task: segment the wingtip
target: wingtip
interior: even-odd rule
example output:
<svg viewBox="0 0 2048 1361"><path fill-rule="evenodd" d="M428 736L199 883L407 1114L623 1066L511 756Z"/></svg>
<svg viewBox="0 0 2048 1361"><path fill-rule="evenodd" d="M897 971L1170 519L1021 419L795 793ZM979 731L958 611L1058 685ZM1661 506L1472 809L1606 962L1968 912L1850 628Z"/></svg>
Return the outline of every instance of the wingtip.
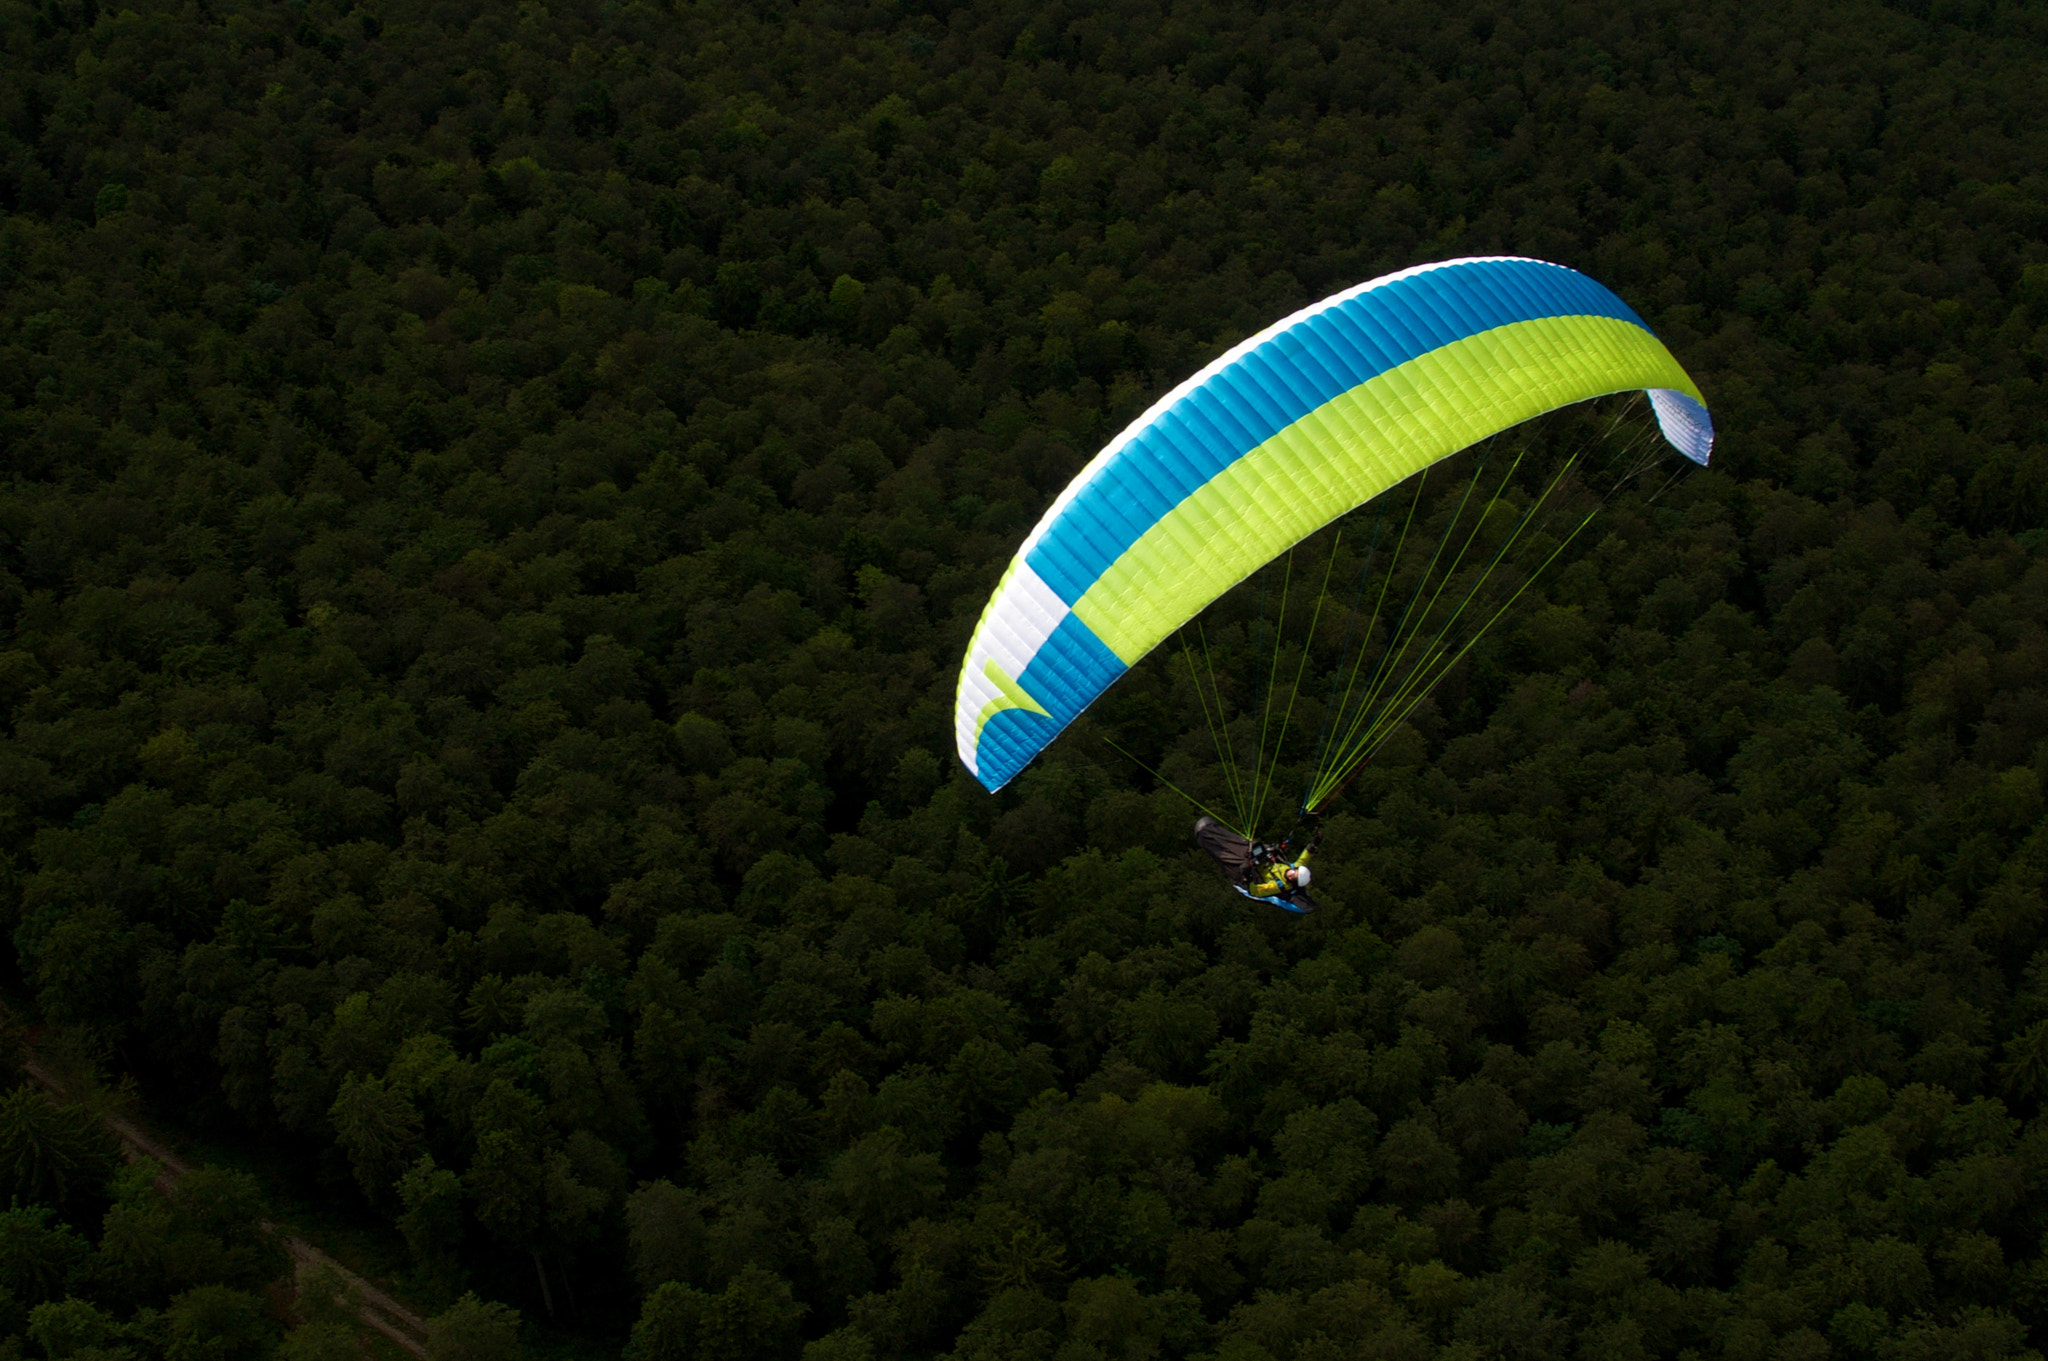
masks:
<svg viewBox="0 0 2048 1361"><path fill-rule="evenodd" d="M1668 389L1651 389L1648 394L1664 438L1683 455L1702 466L1708 465L1714 443L1715 433L1711 414L1701 402L1685 393Z"/></svg>

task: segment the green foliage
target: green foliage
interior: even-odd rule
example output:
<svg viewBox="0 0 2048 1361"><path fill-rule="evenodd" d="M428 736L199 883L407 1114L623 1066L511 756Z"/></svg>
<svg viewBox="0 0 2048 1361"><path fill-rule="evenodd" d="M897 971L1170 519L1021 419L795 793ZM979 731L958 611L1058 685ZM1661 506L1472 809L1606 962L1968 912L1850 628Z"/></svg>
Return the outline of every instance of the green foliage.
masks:
<svg viewBox="0 0 2048 1361"><path fill-rule="evenodd" d="M93 1208L118 1160L111 1138L87 1109L57 1103L40 1089L24 1084L0 1098L0 1193L16 1204L42 1204L73 1213Z"/></svg>
<svg viewBox="0 0 2048 1361"><path fill-rule="evenodd" d="M27 1331L29 1337L43 1352L48 1361L66 1361L70 1357L104 1355L109 1349L107 1345L122 1337L124 1332L115 1321L88 1301L69 1296L62 1300L38 1305L29 1315Z"/></svg>
<svg viewBox="0 0 2048 1361"><path fill-rule="evenodd" d="M147 1102L397 1229L439 1315L436 1355L514 1355L523 1311L597 1349L712 1357L1215 1358L2025 1355L2048 1322L2047 564L2048 302L2038 9L2016 4L1540 5L657 6L98 5L0 2L0 897L12 988L138 1079ZM1053 495L1114 431L1212 356L1296 305L1415 261L1498 250L1576 264L1627 297L1703 383L1722 433L1713 468L1621 496L1337 801L1315 864L1323 913L1296 923L1251 915L1186 844L1191 811L1094 738L1107 734L1194 792L1221 786L1199 699L1172 657L1144 661L1010 790L988 798L952 762L953 665L1004 562ZM146 1163L121 1174L90 1120L24 1088L0 1100L0 1317L46 1356L236 1354L272 1345L245 1306L282 1271L247 1179L204 1171L166 1195ZM1267 626L1250 587L1204 625L1234 710L1255 705ZM1305 779L1325 701L1306 687L1280 770ZM303 1361L339 1353L338 1323L317 1318L278 1345ZM1545 423L1538 443L1596 436L1606 411Z"/></svg>
<svg viewBox="0 0 2048 1361"><path fill-rule="evenodd" d="M90 1251L90 1244L63 1222L56 1222L53 1210L37 1205L23 1207L19 1204L0 1214L0 1289L16 1309L37 1307L60 1296Z"/></svg>
<svg viewBox="0 0 2048 1361"><path fill-rule="evenodd" d="M521 1320L518 1311L501 1303L484 1301L472 1293L464 1296L443 1313L429 1321L427 1345L429 1361L514 1361L524 1354L520 1341Z"/></svg>
<svg viewBox="0 0 2048 1361"><path fill-rule="evenodd" d="M385 1201L419 1143L420 1117L403 1096L388 1090L380 1077L359 1078L353 1074L346 1076L329 1114L338 1144L347 1152L357 1180L367 1196Z"/></svg>
<svg viewBox="0 0 2048 1361"><path fill-rule="evenodd" d="M246 1174L201 1166L182 1176L168 1194L159 1183L161 1168L146 1158L124 1168L114 1182L114 1200L105 1216L93 1272L124 1303L167 1304L172 1296L201 1287L226 1286L245 1291L257 1291L282 1272L285 1257L264 1230L263 1206L253 1179Z"/></svg>
<svg viewBox="0 0 2048 1361"><path fill-rule="evenodd" d="M344 1323L303 1323L285 1335L276 1352L281 1361L346 1361L361 1354L361 1347L353 1330Z"/></svg>
<svg viewBox="0 0 2048 1361"><path fill-rule="evenodd" d="M460 1252L464 1232L462 1180L452 1171L437 1167L430 1156L422 1156L397 1183L396 1193L404 1208L396 1223L426 1281L445 1290L460 1278Z"/></svg>
<svg viewBox="0 0 2048 1361"><path fill-rule="evenodd" d="M281 1344L274 1305L261 1293L277 1284L284 1263L251 1177L208 1167L187 1171L168 1190L159 1164L144 1158L122 1169L83 1203L107 1206L96 1243L43 1205L19 1203L0 1214L0 1346L19 1357L25 1341L52 1361L78 1357L93 1361L264 1361ZM284 1350L303 1361L354 1354L360 1347L347 1309L320 1299L335 1294L334 1281L309 1272L311 1333L285 1338ZM104 1138L95 1121L82 1124Z"/></svg>
<svg viewBox="0 0 2048 1361"><path fill-rule="evenodd" d="M261 1297L225 1286L209 1285L186 1291L174 1298L164 1312L165 1361L258 1361L270 1353L275 1333Z"/></svg>
<svg viewBox="0 0 2048 1361"><path fill-rule="evenodd" d="M699 1279L707 1229L696 1197L664 1180L643 1184L626 1202L626 1215L636 1283L648 1293L667 1281L687 1283Z"/></svg>
<svg viewBox="0 0 2048 1361"><path fill-rule="evenodd" d="M806 1307L793 1300L789 1283L758 1266L749 1265L718 1294L708 1294L670 1280L650 1292L625 1352L630 1361L672 1361L700 1357L708 1361L761 1361L795 1355L796 1329Z"/></svg>

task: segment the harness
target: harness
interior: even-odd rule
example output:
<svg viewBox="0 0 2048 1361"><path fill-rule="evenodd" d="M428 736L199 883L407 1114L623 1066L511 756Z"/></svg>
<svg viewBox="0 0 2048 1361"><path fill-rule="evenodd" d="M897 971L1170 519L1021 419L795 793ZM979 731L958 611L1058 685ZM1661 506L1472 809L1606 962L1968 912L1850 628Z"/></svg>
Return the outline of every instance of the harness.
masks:
<svg viewBox="0 0 2048 1361"><path fill-rule="evenodd" d="M1265 886L1269 880L1278 884L1276 892L1287 892L1293 889L1284 879L1285 870L1305 860L1315 847L1319 828L1315 814L1303 814L1293 830L1278 842L1254 842L1250 848L1252 862L1246 876L1246 886Z"/></svg>

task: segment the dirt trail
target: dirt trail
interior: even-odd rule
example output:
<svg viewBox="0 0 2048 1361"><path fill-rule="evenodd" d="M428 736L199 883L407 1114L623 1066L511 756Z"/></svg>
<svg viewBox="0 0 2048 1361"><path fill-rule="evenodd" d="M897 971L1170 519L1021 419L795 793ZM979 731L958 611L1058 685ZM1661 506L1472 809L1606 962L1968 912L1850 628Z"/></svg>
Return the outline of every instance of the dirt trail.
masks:
<svg viewBox="0 0 2048 1361"><path fill-rule="evenodd" d="M426 1358L426 1322L368 1281L349 1270L312 1243L268 1221L261 1228L276 1239L292 1259L300 1282L312 1268L324 1268L340 1279L361 1323L386 1337L412 1355ZM157 1186L168 1193L192 1166L134 1121L101 1111L99 1119L121 1142L124 1153L131 1161L147 1156L164 1169ZM24 1053L21 1060L22 1071L62 1099L76 1099L63 1082L32 1055Z"/></svg>

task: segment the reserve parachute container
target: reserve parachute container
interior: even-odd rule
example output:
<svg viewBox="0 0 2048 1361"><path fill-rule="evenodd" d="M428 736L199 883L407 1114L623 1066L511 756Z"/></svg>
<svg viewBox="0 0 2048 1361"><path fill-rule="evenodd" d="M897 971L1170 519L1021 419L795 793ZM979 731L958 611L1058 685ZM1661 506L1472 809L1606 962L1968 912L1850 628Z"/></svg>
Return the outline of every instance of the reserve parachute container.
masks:
<svg viewBox="0 0 2048 1361"><path fill-rule="evenodd" d="M1170 392L1099 452L1061 493L1024 541L985 608L966 652L956 691L956 737L961 762L990 791L1000 789L1128 668L1234 585L1318 529L1459 450L1556 408L1618 392L1645 390L1665 439L1686 457L1705 465L1714 439L1711 420L1698 387L1637 315L1611 291L1577 271L1531 258L1463 258L1407 269L1354 287L1287 317L1232 349Z"/></svg>

